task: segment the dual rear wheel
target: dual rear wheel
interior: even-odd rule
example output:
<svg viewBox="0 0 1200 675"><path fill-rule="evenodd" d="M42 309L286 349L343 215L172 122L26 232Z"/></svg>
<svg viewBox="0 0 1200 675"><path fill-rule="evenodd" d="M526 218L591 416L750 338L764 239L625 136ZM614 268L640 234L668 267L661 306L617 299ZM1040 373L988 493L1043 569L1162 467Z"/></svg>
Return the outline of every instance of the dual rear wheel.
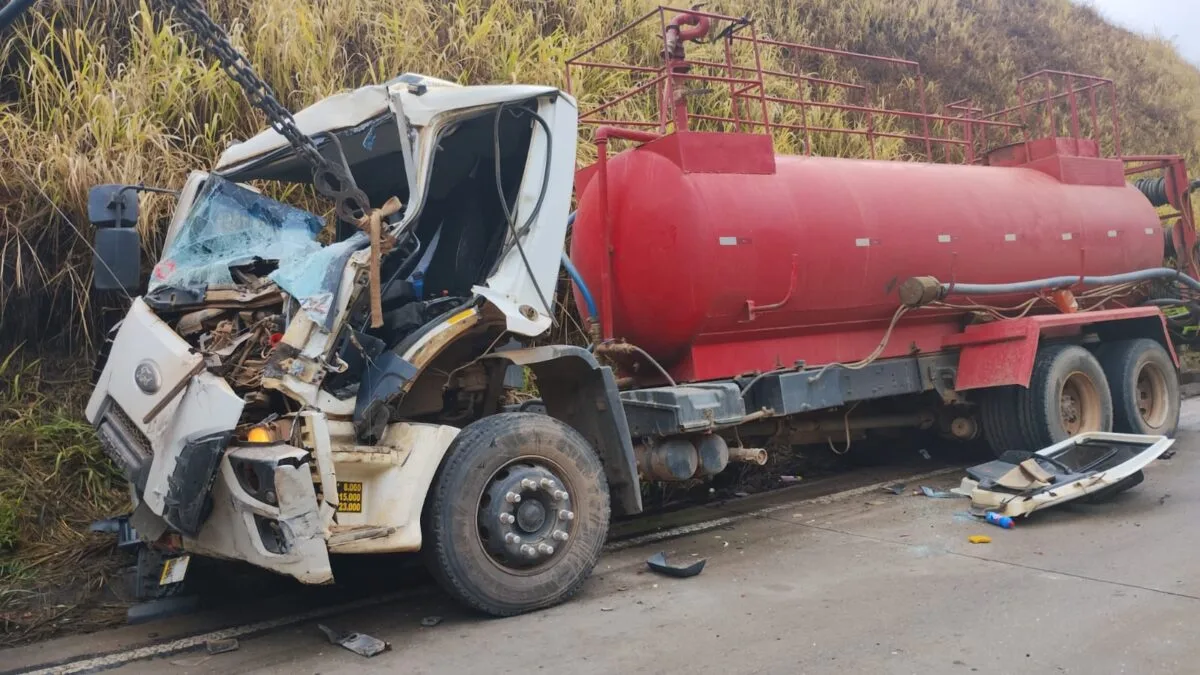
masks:
<svg viewBox="0 0 1200 675"><path fill-rule="evenodd" d="M1014 450L1035 451L1084 432L1102 431L1171 436L1176 432L1180 408L1178 374L1168 353L1160 343L1147 338L1104 343L1094 353L1080 346L1064 344L1045 346L1038 352L1028 388L1004 387L986 391L980 405L985 439L997 455Z"/></svg>

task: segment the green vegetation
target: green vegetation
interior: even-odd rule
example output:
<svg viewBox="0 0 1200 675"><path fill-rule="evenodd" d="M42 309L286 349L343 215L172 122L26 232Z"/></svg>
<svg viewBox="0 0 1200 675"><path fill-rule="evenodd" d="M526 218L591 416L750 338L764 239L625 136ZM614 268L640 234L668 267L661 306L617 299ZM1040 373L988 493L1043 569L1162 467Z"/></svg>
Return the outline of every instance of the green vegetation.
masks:
<svg viewBox="0 0 1200 675"><path fill-rule="evenodd" d="M80 417L89 371L67 363L50 364L25 359L15 350L0 359L0 644L53 631L55 621L65 618L63 607L77 613L100 588L100 582L115 570L118 561L111 557L112 538L89 534L88 527L92 521L118 513L128 504L122 482L96 443L92 429Z"/></svg>

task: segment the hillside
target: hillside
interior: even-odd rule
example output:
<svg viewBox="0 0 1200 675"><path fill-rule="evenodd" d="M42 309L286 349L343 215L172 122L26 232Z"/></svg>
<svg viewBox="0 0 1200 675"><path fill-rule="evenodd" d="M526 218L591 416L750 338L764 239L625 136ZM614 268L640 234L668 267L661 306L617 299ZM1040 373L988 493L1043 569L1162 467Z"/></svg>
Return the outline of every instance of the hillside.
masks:
<svg viewBox="0 0 1200 675"><path fill-rule="evenodd" d="M77 348L86 344L89 270L84 207L87 187L97 182L136 182L177 187L189 169L206 166L231 139L246 137L263 124L222 72L203 60L183 32L135 0L101 0L91 3L45 1L3 45L0 79L0 142L7 167L0 173L0 344L21 342ZM932 106L968 96L990 110L1014 101L1016 77L1045 67L1113 77L1119 89L1127 152L1182 152L1200 162L1200 74L1167 45L1109 25L1091 10L1060 0L723 0L708 9L755 17L762 32L775 38L919 60L924 66ZM574 3L563 0L344 0L335 3L282 0L210 0L210 8L290 106L297 108L339 89L414 70L467 83L514 81L563 84L563 59L653 6L647 0ZM155 249L154 229L171 207L168 197L147 198L147 254ZM583 98L603 98L618 80L591 80ZM861 147L836 147L828 152L855 153ZM871 74L849 73L846 77L869 81Z"/></svg>

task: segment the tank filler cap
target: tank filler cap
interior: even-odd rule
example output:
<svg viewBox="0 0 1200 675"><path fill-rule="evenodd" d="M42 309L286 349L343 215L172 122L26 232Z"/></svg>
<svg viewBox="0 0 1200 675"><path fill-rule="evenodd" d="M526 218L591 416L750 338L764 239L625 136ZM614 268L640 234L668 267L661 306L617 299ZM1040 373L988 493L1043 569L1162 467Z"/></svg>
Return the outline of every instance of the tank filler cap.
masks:
<svg viewBox="0 0 1200 675"><path fill-rule="evenodd" d="M915 308L924 306L939 299L941 284L936 278L927 276L910 278L901 284L899 291L900 299L904 306Z"/></svg>

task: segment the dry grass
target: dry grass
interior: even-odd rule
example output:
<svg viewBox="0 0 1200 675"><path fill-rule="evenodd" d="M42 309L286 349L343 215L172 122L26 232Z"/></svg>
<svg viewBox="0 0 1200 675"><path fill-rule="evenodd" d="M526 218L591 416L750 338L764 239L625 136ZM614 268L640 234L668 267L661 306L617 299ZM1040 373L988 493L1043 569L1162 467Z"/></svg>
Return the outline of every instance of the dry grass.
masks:
<svg viewBox="0 0 1200 675"><path fill-rule="evenodd" d="M83 215L87 187L98 182L137 182L178 187L189 168L206 167L231 140L253 134L263 123L224 74L204 60L177 26L139 0L43 1L0 47L0 142L6 162L0 184L0 342L53 343L73 349L88 345L90 260L85 240L91 237ZM763 31L775 37L915 59L924 64L932 104L968 96L992 108L1012 101L1016 76L1044 67L1110 75L1121 88L1128 149L1140 152L1182 152L1200 158L1200 73L1181 59L1167 43L1135 36L1064 0L803 0L724 0L711 8L755 17ZM209 7L288 105L296 109L336 90L381 80L403 71L423 72L467 83L515 81L562 84L565 58L638 15L653 3L644 0L573 3L566 0L351 0L296 3L289 0L210 0ZM144 229L147 257L155 252L170 198L146 196ZM607 97L629 83L621 74L592 74L578 83L584 104ZM819 138L816 150L823 154L863 155L861 139ZM621 56L653 61L657 46L651 33L621 49ZM836 72L849 79L871 81L879 72ZM782 134L777 140L783 152L797 149L797 140ZM826 112L820 122L834 127L852 122ZM904 156L903 147L883 145L881 156ZM622 113L645 114L645 102L631 102ZM810 66L830 75L828 63ZM772 112L780 122L794 113ZM584 144L581 161L593 151Z"/></svg>
<svg viewBox="0 0 1200 675"><path fill-rule="evenodd" d="M0 361L0 645L56 632L65 622L106 622L112 610L97 606L104 580L115 571L120 562L112 556L113 538L88 533L88 524L122 509L129 499L110 464L97 447L91 427L80 419L79 411L87 388L87 370L65 364L47 365L37 361L25 361L14 351Z"/></svg>

